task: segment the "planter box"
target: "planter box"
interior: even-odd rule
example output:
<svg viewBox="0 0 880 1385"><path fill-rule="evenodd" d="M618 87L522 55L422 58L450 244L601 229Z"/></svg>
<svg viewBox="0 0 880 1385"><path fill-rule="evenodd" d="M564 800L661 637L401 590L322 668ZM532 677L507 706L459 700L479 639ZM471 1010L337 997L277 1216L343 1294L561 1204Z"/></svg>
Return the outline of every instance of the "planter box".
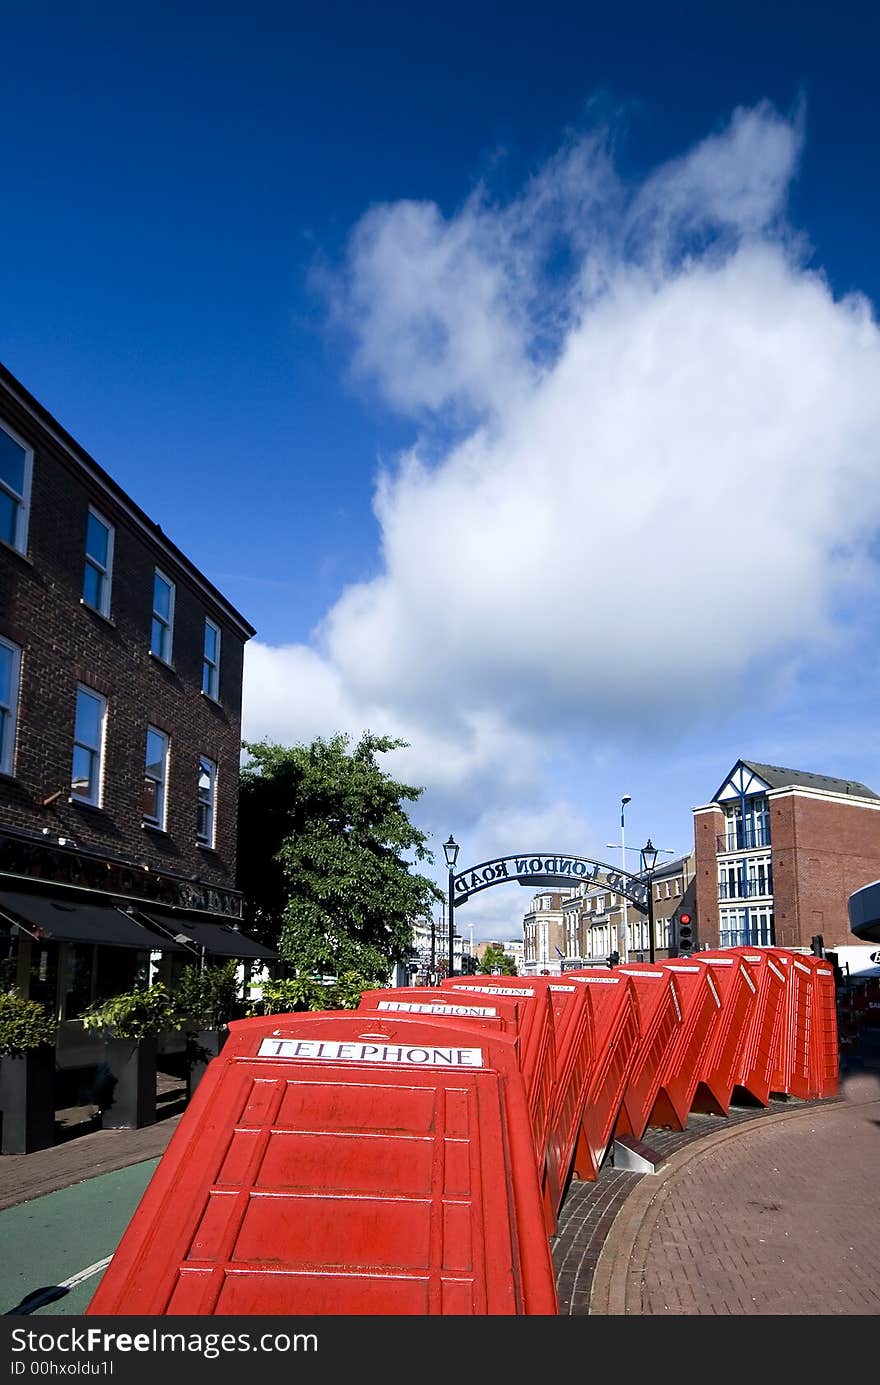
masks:
<svg viewBox="0 0 880 1385"><path fill-rule="evenodd" d="M48 1046L15 1057L7 1056L0 1057L0 1154L26 1154L53 1146L55 1142L55 1049Z"/></svg>
<svg viewBox="0 0 880 1385"><path fill-rule="evenodd" d="M100 1109L103 1128L140 1128L156 1121L156 1082L158 1041L155 1036L135 1040L108 1038L106 1042L106 1061L97 1084L95 1096Z"/></svg>
<svg viewBox="0 0 880 1385"><path fill-rule="evenodd" d="M219 1030L201 1031L187 1034L187 1097L191 1098L211 1061L218 1056L228 1035L226 1027Z"/></svg>

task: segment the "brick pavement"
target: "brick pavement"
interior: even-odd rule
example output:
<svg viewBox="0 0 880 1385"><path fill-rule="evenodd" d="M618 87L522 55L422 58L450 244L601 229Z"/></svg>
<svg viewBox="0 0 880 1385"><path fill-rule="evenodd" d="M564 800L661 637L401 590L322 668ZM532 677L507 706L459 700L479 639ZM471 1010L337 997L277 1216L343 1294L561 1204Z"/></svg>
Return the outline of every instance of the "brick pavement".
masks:
<svg viewBox="0 0 880 1385"><path fill-rule="evenodd" d="M660 1175L645 1175L614 1168L607 1159L596 1182L572 1182L566 1194L552 1248L557 1280L560 1314L578 1316L597 1311L591 1305L593 1278L606 1241L624 1205L640 1186L655 1188ZM670 1160L680 1151L722 1132L737 1129L744 1123L797 1107L802 1109L810 1103L793 1103L785 1099L773 1099L768 1108L750 1105L731 1106L728 1118L699 1113L691 1113L685 1132L649 1128L642 1141L663 1161L658 1167L665 1170Z"/></svg>
<svg viewBox="0 0 880 1385"><path fill-rule="evenodd" d="M591 1277L589 1307L572 1309L594 1315L668 1316L673 1315L876 1315L880 1310L880 1198L880 1077L866 1072L845 1078L842 1100L796 1104L723 1129L673 1153L656 1176L628 1175L639 1179L605 1239ZM585 1294L581 1286L576 1302L582 1306Z"/></svg>

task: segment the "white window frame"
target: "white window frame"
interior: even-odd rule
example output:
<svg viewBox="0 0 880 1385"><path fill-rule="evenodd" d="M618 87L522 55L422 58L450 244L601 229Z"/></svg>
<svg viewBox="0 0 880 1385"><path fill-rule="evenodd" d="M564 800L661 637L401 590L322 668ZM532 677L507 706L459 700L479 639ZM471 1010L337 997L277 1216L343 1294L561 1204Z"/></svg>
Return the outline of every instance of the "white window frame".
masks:
<svg viewBox="0 0 880 1385"><path fill-rule="evenodd" d="M221 639L221 630L217 623L205 616L205 624L203 640L202 679L202 692L213 700L219 702L220 679ZM216 633L216 658L213 662L207 655L207 633L209 627ZM206 688L206 671L208 684Z"/></svg>
<svg viewBox="0 0 880 1385"><path fill-rule="evenodd" d="M71 761L71 797L76 801L99 807L103 801L107 706L107 699L94 689L78 683L75 707L74 738L74 750L78 744L88 750L96 759L96 772L90 776L94 784L93 792L89 795L78 793L73 786L73 765ZM76 712L78 708L80 693L84 693L99 702L101 708L99 742L97 746L91 746L77 739L76 728Z"/></svg>
<svg viewBox="0 0 880 1385"><path fill-rule="evenodd" d="M14 772L22 650L19 646L0 636L0 644L12 653L12 668L8 704L0 700L0 710L4 713L0 735L0 773L12 776Z"/></svg>
<svg viewBox="0 0 880 1385"><path fill-rule="evenodd" d="M176 585L159 567L154 567L150 638L150 653L168 666L172 666L174 625L176 597ZM155 604L155 583L158 576L169 588L169 613L167 619L156 611ZM158 651L153 648L153 624L158 621L163 628L164 634L167 638L167 653Z"/></svg>
<svg viewBox="0 0 880 1385"><path fill-rule="evenodd" d="M85 570L90 566L98 572L101 580L100 592L101 598L99 606L94 606L86 599L84 591L81 598L83 604L109 619L110 614L115 532L115 528L105 516L93 506L89 504L88 515L93 517L107 530L107 562L104 568L88 552L88 519L86 529L83 580L85 584Z"/></svg>
<svg viewBox="0 0 880 1385"><path fill-rule="evenodd" d="M217 768L217 763L205 755L200 753L197 780L197 819L196 842L201 845L214 848L216 837ZM202 799L199 783L203 766L208 766L210 770L210 782L208 799ZM201 833L198 828L199 818L198 810L203 804L207 806L209 812L207 833Z"/></svg>
<svg viewBox="0 0 880 1385"><path fill-rule="evenodd" d="M0 421L0 427L25 453L23 488L21 496L0 479L0 488L16 502L17 506L16 526L12 546L17 552L27 553L31 491L34 452L32 448L6 423Z"/></svg>
<svg viewBox="0 0 880 1385"><path fill-rule="evenodd" d="M148 779L157 785L157 803L159 811L156 817L151 819L145 812L143 818L144 825L162 830L166 830L167 812L167 793L170 741L169 735L154 725L148 723L145 750L145 781ZM161 778L147 773L149 737L151 733L160 738L163 743L163 751L161 763Z"/></svg>

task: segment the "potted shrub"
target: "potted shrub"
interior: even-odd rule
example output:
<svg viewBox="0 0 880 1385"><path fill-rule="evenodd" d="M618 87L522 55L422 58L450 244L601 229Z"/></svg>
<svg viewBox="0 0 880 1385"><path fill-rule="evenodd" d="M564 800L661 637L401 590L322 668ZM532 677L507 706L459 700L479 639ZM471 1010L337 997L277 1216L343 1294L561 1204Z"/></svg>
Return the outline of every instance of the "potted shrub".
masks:
<svg viewBox="0 0 880 1385"><path fill-rule="evenodd" d="M43 1006L12 990L0 993L0 1154L25 1154L54 1145L55 1041L58 1024Z"/></svg>
<svg viewBox="0 0 880 1385"><path fill-rule="evenodd" d="M202 968L187 966L175 985L174 1004L177 1025L186 1031L187 1049L188 1094L192 1095L210 1063L219 1053L228 1033L227 1024L238 1008L237 961L231 961L224 965Z"/></svg>
<svg viewBox="0 0 880 1385"><path fill-rule="evenodd" d="M156 1081L158 1036L174 1025L174 1012L171 1000L164 986L158 983L151 987L117 995L89 1007L80 1017L85 1029L102 1032L105 1040L106 1060L99 1078L95 1096L100 1107L103 1128L140 1128L156 1120Z"/></svg>

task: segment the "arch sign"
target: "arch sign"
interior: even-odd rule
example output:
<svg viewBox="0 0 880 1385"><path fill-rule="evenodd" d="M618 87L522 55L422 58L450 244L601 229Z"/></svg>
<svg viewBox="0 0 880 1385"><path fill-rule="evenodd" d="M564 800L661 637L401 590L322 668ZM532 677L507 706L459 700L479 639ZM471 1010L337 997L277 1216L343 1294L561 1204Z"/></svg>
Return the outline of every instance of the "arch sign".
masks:
<svg viewBox="0 0 880 1385"><path fill-rule="evenodd" d="M570 888L581 883L601 886L622 895L640 911L648 913L648 885L638 877L599 861L565 854L527 854L506 856L485 862L463 871L452 878L452 899L455 905L463 904L474 895L495 885L516 880L522 886Z"/></svg>

